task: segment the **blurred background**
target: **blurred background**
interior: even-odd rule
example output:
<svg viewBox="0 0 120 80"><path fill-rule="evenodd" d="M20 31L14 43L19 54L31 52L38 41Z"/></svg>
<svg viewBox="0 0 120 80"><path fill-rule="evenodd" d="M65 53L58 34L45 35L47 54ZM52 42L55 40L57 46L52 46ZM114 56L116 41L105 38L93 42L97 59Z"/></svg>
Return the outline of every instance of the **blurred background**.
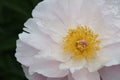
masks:
<svg viewBox="0 0 120 80"><path fill-rule="evenodd" d="M16 46L16 41L18 38L18 34L22 32L22 28L24 27L23 25L27 19L31 17L31 13L34 7L41 1L43 0L0 0L0 80L28 80L25 77L20 64L17 62L15 57L14 57Z"/></svg>

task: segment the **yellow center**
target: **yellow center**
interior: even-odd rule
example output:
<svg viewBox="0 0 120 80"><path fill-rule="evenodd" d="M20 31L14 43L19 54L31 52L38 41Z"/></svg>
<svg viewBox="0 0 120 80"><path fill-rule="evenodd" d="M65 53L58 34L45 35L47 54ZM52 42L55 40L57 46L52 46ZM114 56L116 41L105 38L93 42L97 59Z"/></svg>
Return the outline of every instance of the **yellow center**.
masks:
<svg viewBox="0 0 120 80"><path fill-rule="evenodd" d="M99 43L100 45L100 40L96 39L98 38L98 34L95 34L90 28L85 26L80 25L75 29L69 29L68 33L67 34L63 39L63 43L64 53L71 55L72 55L72 59L76 60L80 60L85 59L86 61L90 61L94 59L96 55L96 53L100 48Z"/></svg>

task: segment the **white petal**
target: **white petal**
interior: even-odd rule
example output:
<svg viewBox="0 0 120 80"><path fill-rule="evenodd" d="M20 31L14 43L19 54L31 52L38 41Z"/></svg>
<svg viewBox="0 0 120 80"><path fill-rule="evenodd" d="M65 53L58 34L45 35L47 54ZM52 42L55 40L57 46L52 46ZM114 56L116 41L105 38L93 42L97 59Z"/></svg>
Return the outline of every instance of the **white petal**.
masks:
<svg viewBox="0 0 120 80"><path fill-rule="evenodd" d="M115 41L113 40L118 41L120 41L120 37L118 38L118 33L120 35L118 32L120 31L120 28L119 28L114 25L110 24L111 23L113 22L109 22L112 20L110 19L106 16L105 17L102 13L102 10L100 8L94 1L90 1L90 2L86 0L83 2L83 6L80 8L82 9L80 15L79 20L80 18L80 23L83 22L82 24L87 25L87 26L92 28L96 34L97 33L98 33L100 38L105 39L103 38L110 37L108 38L107 39L104 44L108 43L109 42L111 41L108 41L108 39L112 41ZM103 10L103 6L104 6L103 4L102 8ZM117 36L114 35L116 35L117 33ZM106 20L107 18L107 22ZM115 40L116 38L117 40ZM93 4L95 5L92 5Z"/></svg>
<svg viewBox="0 0 120 80"><path fill-rule="evenodd" d="M57 5L60 3L57 1L58 0L53 0L51 1L44 1L37 5L35 9L33 10L33 14L32 12L34 18L39 18L43 26L41 29L43 28L47 28L48 31L45 31L57 42L59 42L63 36L62 34L66 33L67 31L66 30L68 26L69 25L66 26L64 21L62 20L67 19L68 19L68 20L65 21L71 20L69 19L64 16L64 17L59 16L62 14L60 13L57 12L56 14L55 10L59 11L60 10L57 10L61 8L55 9L53 8L57 7L55 8L59 7L60 6L61 7L62 7L61 4L59 6ZM64 14L62 9L62 13L63 13L62 16ZM57 4L55 3L59 3L58 4ZM60 19L63 18L65 19ZM61 0L60 2L62 2Z"/></svg>
<svg viewBox="0 0 120 80"><path fill-rule="evenodd" d="M69 61L68 60L72 57L70 55L66 54L63 52L63 48L62 48L61 44L57 44L53 42L51 42L51 43L48 47L50 48L43 49L45 50L41 50L37 55L34 56L38 58L44 57L51 58L58 61L63 62ZM51 47L49 47L49 46L50 46Z"/></svg>
<svg viewBox="0 0 120 80"><path fill-rule="evenodd" d="M109 66L116 65L120 63L120 61L116 60L118 59L114 59L110 61L105 65L109 67Z"/></svg>
<svg viewBox="0 0 120 80"><path fill-rule="evenodd" d="M28 71L28 67L24 66L22 66L23 69L26 76L29 80L46 80L48 79L44 76L43 76L40 74L34 73L36 74L30 75Z"/></svg>
<svg viewBox="0 0 120 80"><path fill-rule="evenodd" d="M25 28L23 28L23 30L29 33L40 34L42 33L40 32L39 27L41 25L37 25L38 19L35 19L31 18L27 20L24 24Z"/></svg>
<svg viewBox="0 0 120 80"><path fill-rule="evenodd" d="M56 58L54 59L62 62L68 61L71 57L70 55L66 54L63 52L63 48L61 44L53 44L55 45L51 46L51 51L52 49L51 53L54 55L50 55L54 58Z"/></svg>
<svg viewBox="0 0 120 80"><path fill-rule="evenodd" d="M111 44L102 48L99 53L100 54L98 54L102 61L103 60L105 61L104 65L105 63L107 65L108 63L110 67L110 65L116 65L116 60L118 64L119 62L120 64L120 49L119 51L120 47L120 43L113 43L115 44ZM111 64L109 64L109 63L110 63Z"/></svg>
<svg viewBox="0 0 120 80"><path fill-rule="evenodd" d="M82 69L78 71L77 71L74 73L72 75L75 80L100 80L100 77L98 72L90 72L86 69Z"/></svg>
<svg viewBox="0 0 120 80"><path fill-rule="evenodd" d="M55 42L61 42L59 41L63 38L63 34L66 34L67 32L67 28L64 24L59 21L53 20L43 20L36 18L31 18L33 19L29 19L25 24L26 27L28 27L23 29L26 31L32 33L36 33L40 35L41 35L41 32L46 34L50 36L54 41L55 39ZM34 27L35 26L37 27ZM37 29L34 29L35 28Z"/></svg>
<svg viewBox="0 0 120 80"><path fill-rule="evenodd" d="M102 67L103 67L104 63L104 61L100 59L99 58L98 56L96 59L92 61L87 63L85 66L89 71L90 72L94 72L98 70Z"/></svg>
<svg viewBox="0 0 120 80"><path fill-rule="evenodd" d="M103 67L103 66L107 66L116 65L120 63L120 50L119 52L120 47L120 43L117 43L113 44L106 46L102 48L101 49L97 54L96 59L95 57L95 61L94 59L93 61L86 64L86 69L87 67L90 72L96 71Z"/></svg>
<svg viewBox="0 0 120 80"><path fill-rule="evenodd" d="M68 71L67 70L63 70L59 69L60 62L46 58L38 58L40 59L36 59L36 63L35 61L34 64L30 66L30 69L29 70L31 74L35 73L36 72L45 76L50 77L57 78L66 76L68 73Z"/></svg>
<svg viewBox="0 0 120 80"><path fill-rule="evenodd" d="M101 10L101 14L102 12L104 22L107 26L107 28L105 32L106 32L108 33L103 35L105 35L109 38L106 38L106 39L102 41L104 46L108 46L107 45L115 43L120 42L120 24L119 23L120 19L119 15L120 16L119 12L120 8L119 9L120 4L119 6L120 1L119 0L113 1L115 0L106 1L108 0L101 0L103 3L99 6ZM103 8L104 5L104 10Z"/></svg>
<svg viewBox="0 0 120 80"><path fill-rule="evenodd" d="M17 45L16 54L15 55L18 61L22 63L21 64L28 66L32 64L34 60L33 56L37 54L37 53L40 51L28 45L20 40L17 41Z"/></svg>
<svg viewBox="0 0 120 80"><path fill-rule="evenodd" d="M119 25L120 17L120 12L119 14L120 8L120 4L119 6L120 2L119 0L108 0L110 1L104 0L99 0L102 1L102 5L101 3L100 8L102 12L102 14L106 17L107 17L105 21L107 21L105 22L116 27L119 27L120 29L120 23ZM104 10L103 8L104 5Z"/></svg>
<svg viewBox="0 0 120 80"><path fill-rule="evenodd" d="M100 39L102 43L102 47L104 47L112 44L119 43L120 41L120 31L119 33L120 29L116 28L113 28L111 31L111 35L106 35L105 33L106 37L104 36L103 38L101 35L101 39Z"/></svg>
<svg viewBox="0 0 120 80"><path fill-rule="evenodd" d="M71 18L71 17L75 17L79 14L80 8L82 1L83 0L73 0L75 1L69 0L60 0L62 1L54 0L44 0L42 3L38 4L36 8L34 9L32 15L33 13L33 17L34 17L47 20L51 20L58 21L58 20L60 21L67 26L71 24L69 23L72 23L72 20L75 21L72 19Z"/></svg>
<svg viewBox="0 0 120 80"><path fill-rule="evenodd" d="M41 54L36 55L36 56L40 55L38 56L44 56L42 55L47 56L49 56L49 53L50 55L51 53L50 57L51 56L55 58L57 60L63 61L67 59L68 58L63 57L68 55L61 54L64 52L63 51L61 45L57 44L55 41L51 40L51 39L48 35L44 34L45 32L44 33L40 31L38 33L34 33L34 31L28 33L24 32L19 35L20 39L21 40L25 43L41 51L39 53ZM29 25L30 22L30 24L34 24L33 26L34 28L35 23L36 24L34 20L37 20L35 19L29 19L25 25L28 26L28 31L30 31L32 27L30 27L30 28L29 30L29 26L31 26L33 25ZM54 38L59 39L59 38L54 37Z"/></svg>
<svg viewBox="0 0 120 80"><path fill-rule="evenodd" d="M105 67L100 70L100 73L102 80L120 80L120 65L115 65L117 66Z"/></svg>
<svg viewBox="0 0 120 80"><path fill-rule="evenodd" d="M36 30L38 29L36 25L35 24L35 20L31 19L30 19L26 22L25 26L29 29L27 30L29 33L24 32L20 34L19 35L20 40L21 40L26 43L34 47L35 48L40 50L44 48L44 49L47 48L48 48L48 47L51 43L51 41L48 35L45 34L39 30ZM34 29L35 25L36 27L36 29ZM44 44L47 43L47 45Z"/></svg>
<svg viewBox="0 0 120 80"><path fill-rule="evenodd" d="M62 69L70 69L71 73L73 73L77 70L79 70L85 66L86 62L85 60L78 61L78 62L71 60L70 60L66 62L61 64L60 67Z"/></svg>
<svg viewBox="0 0 120 80"><path fill-rule="evenodd" d="M59 21L51 20L41 20L42 27L41 25L40 30L43 31L41 30L45 28L47 29L43 32L46 33L56 42L60 43L62 40L62 39L66 34L68 29L67 26L66 26L60 22Z"/></svg>

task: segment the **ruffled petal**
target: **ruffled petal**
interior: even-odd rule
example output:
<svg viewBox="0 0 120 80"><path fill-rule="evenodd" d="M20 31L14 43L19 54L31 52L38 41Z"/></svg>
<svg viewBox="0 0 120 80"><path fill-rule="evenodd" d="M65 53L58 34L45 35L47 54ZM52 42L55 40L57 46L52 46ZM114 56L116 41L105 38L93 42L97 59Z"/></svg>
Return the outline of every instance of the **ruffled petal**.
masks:
<svg viewBox="0 0 120 80"><path fill-rule="evenodd" d="M120 65L115 65L117 66L106 67L102 68L99 72L101 76L102 80L120 80Z"/></svg>
<svg viewBox="0 0 120 80"><path fill-rule="evenodd" d="M50 45L51 44L51 40L50 40L49 36L40 31L38 27L39 27L35 22L35 20L29 19L25 24L26 28L23 29L28 32L24 32L20 34L19 35L20 40L29 45L34 47L35 48L39 50L43 49L48 48L48 46L44 44L46 43L46 44Z"/></svg>
<svg viewBox="0 0 120 80"><path fill-rule="evenodd" d="M32 57L38 53L40 51L36 49L31 46L28 45L20 40L18 40L17 43L17 47L15 57L16 55L17 61L18 61L22 64L26 66L28 66L32 64L33 62L34 64L34 57Z"/></svg>
<svg viewBox="0 0 120 80"><path fill-rule="evenodd" d="M48 79L44 76L40 74L34 73L36 74L31 75L29 74L28 67L24 66L22 66L23 69L26 76L29 80L46 80Z"/></svg>
<svg viewBox="0 0 120 80"><path fill-rule="evenodd" d="M29 70L30 74L37 73L41 74L48 77L59 78L66 76L68 73L68 71L66 70L61 70L59 67L59 66L61 62L56 61L48 58L36 58L36 62L33 62L35 63L31 65Z"/></svg>
<svg viewBox="0 0 120 80"><path fill-rule="evenodd" d="M53 20L43 20L37 18L33 18L29 19L24 25L27 27L23 29L28 32L34 34L32 33L39 35L41 34L41 32L48 35L49 36L56 42L60 42L63 36L63 35L67 33L67 28L64 24L59 21ZM35 28L37 29L34 29Z"/></svg>
<svg viewBox="0 0 120 80"><path fill-rule="evenodd" d="M74 73L72 75L75 80L100 80L100 77L98 72L90 72L86 69L82 69L78 71L77 71Z"/></svg>
<svg viewBox="0 0 120 80"><path fill-rule="evenodd" d="M67 76L59 78L54 78L46 77L40 74L35 73L32 75L30 75L28 70L29 68L25 66L22 65L22 67L26 76L29 80L74 80L70 74Z"/></svg>
<svg viewBox="0 0 120 80"><path fill-rule="evenodd" d="M56 33L52 33L52 30L50 33L49 31L49 35L48 34L47 30L48 32L49 30L43 27L43 26L41 27L41 23L39 21L41 20L35 19L29 19L25 24L26 28L23 29L28 32L24 32L19 35L21 41L27 44L28 45L29 45L41 51L37 54L35 55L38 56L51 56L55 58L55 59L60 61L64 61L68 58L64 58L67 56L69 59L69 56L67 55L61 54L63 53L62 48L60 44L58 44L49 37L51 36L49 36L50 34L52 37L52 34L57 35ZM53 36L53 37L59 40L61 40L59 39L63 37L61 37L57 38ZM41 28L43 29L41 31L40 27ZM36 29L33 28L36 27Z"/></svg>

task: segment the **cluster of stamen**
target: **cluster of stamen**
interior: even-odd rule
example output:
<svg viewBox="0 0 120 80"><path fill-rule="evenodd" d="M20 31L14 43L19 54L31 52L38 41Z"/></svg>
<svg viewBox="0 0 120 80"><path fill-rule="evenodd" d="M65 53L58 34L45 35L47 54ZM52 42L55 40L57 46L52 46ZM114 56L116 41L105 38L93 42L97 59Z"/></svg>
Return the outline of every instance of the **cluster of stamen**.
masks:
<svg viewBox="0 0 120 80"><path fill-rule="evenodd" d="M86 40L79 40L75 43L77 44L77 50L78 48L81 52L85 50L88 44Z"/></svg>
<svg viewBox="0 0 120 80"><path fill-rule="evenodd" d="M96 52L100 49L99 44L100 44L100 40L96 39L98 38L98 34L95 34L90 28L85 26L80 25L75 29L69 29L68 33L63 39L63 43L64 53L71 55L74 60L78 60L85 59L88 61L90 61L90 60L95 58L96 54Z"/></svg>

